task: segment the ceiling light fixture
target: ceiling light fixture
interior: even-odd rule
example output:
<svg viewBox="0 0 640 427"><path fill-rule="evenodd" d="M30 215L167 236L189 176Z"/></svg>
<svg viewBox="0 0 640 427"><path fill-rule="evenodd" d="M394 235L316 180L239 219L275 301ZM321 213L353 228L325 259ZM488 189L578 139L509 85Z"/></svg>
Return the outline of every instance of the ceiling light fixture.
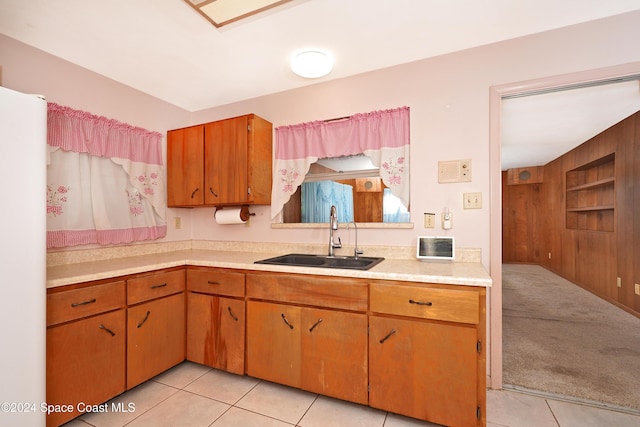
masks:
<svg viewBox="0 0 640 427"><path fill-rule="evenodd" d="M333 58L329 53L318 49L310 49L299 51L293 54L291 60L291 68L294 73L305 78L320 78L330 73L333 67Z"/></svg>

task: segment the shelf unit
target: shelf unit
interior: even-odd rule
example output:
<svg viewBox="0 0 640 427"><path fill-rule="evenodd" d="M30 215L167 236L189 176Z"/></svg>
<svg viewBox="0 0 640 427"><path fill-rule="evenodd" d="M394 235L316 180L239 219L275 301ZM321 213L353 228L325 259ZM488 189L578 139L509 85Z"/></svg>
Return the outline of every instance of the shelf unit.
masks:
<svg viewBox="0 0 640 427"><path fill-rule="evenodd" d="M615 153L613 153L566 172L566 228L571 229L610 232L614 232L615 214Z"/></svg>

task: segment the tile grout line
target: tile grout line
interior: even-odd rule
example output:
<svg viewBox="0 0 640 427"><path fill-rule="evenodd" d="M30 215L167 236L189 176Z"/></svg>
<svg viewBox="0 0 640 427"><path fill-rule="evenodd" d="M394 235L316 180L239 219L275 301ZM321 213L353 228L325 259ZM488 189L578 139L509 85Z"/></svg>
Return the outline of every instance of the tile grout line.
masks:
<svg viewBox="0 0 640 427"><path fill-rule="evenodd" d="M556 416L547 399L544 399L545 403L558 427L561 427L559 421Z"/></svg>

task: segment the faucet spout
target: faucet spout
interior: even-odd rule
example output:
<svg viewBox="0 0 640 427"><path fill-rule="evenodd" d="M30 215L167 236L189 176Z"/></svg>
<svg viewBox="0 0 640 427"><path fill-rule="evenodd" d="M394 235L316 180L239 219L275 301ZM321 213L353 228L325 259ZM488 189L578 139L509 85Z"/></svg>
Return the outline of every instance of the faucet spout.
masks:
<svg viewBox="0 0 640 427"><path fill-rule="evenodd" d="M330 209L330 213L329 228L330 232L329 243L329 247L328 256L334 256L334 250L342 247L341 241L338 236L338 243L334 243L334 230L338 230L338 219L337 210L335 206L336 205L332 205Z"/></svg>

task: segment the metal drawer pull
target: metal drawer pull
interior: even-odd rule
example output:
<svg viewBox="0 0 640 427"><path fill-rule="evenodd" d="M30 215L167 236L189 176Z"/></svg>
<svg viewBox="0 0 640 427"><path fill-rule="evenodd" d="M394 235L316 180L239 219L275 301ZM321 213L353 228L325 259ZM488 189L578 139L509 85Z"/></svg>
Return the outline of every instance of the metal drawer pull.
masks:
<svg viewBox="0 0 640 427"><path fill-rule="evenodd" d="M396 329L392 329L386 336L379 341L380 343L381 344L382 344L393 335L396 333Z"/></svg>
<svg viewBox="0 0 640 427"><path fill-rule="evenodd" d="M416 301L412 299L410 299L409 302L411 304L421 305L428 306L432 306L432 302L428 302Z"/></svg>
<svg viewBox="0 0 640 427"><path fill-rule="evenodd" d="M93 299L86 301L78 303L73 303L72 302L71 307L76 307L85 305L89 304L94 303L97 301L94 297Z"/></svg>
<svg viewBox="0 0 640 427"><path fill-rule="evenodd" d="M198 193L199 189L200 188L197 188L192 192L191 197L193 199L197 191Z"/></svg>
<svg viewBox="0 0 640 427"><path fill-rule="evenodd" d="M220 283L215 281L209 281L211 280L207 281L208 284L213 285L220 285Z"/></svg>
<svg viewBox="0 0 640 427"><path fill-rule="evenodd" d="M166 287L167 285L167 283L161 283L163 284L152 285L151 288L152 289L160 288L162 287Z"/></svg>
<svg viewBox="0 0 640 427"><path fill-rule="evenodd" d="M115 333L109 329L104 326L105 325L100 324L99 327L99 328L104 330L110 334L112 335L110 336L115 336Z"/></svg>
<svg viewBox="0 0 640 427"><path fill-rule="evenodd" d="M317 322L309 329L309 332L312 332L319 324L323 322L323 319L321 318L319 318Z"/></svg>
<svg viewBox="0 0 640 427"><path fill-rule="evenodd" d="M282 313L281 316L286 325L290 327L290 329L294 330L294 326L288 322L288 320L286 318L284 313Z"/></svg>
<svg viewBox="0 0 640 427"><path fill-rule="evenodd" d="M212 187L209 188L209 189L212 194L216 197L218 197L218 194L213 191Z"/></svg>
<svg viewBox="0 0 640 427"><path fill-rule="evenodd" d="M231 317L236 321L238 321L239 320L237 316L234 315L230 306L228 306L228 312Z"/></svg>
<svg viewBox="0 0 640 427"><path fill-rule="evenodd" d="M149 312L148 310L144 318L141 322L137 324L137 328L140 328L147 320L150 314L150 310Z"/></svg>

